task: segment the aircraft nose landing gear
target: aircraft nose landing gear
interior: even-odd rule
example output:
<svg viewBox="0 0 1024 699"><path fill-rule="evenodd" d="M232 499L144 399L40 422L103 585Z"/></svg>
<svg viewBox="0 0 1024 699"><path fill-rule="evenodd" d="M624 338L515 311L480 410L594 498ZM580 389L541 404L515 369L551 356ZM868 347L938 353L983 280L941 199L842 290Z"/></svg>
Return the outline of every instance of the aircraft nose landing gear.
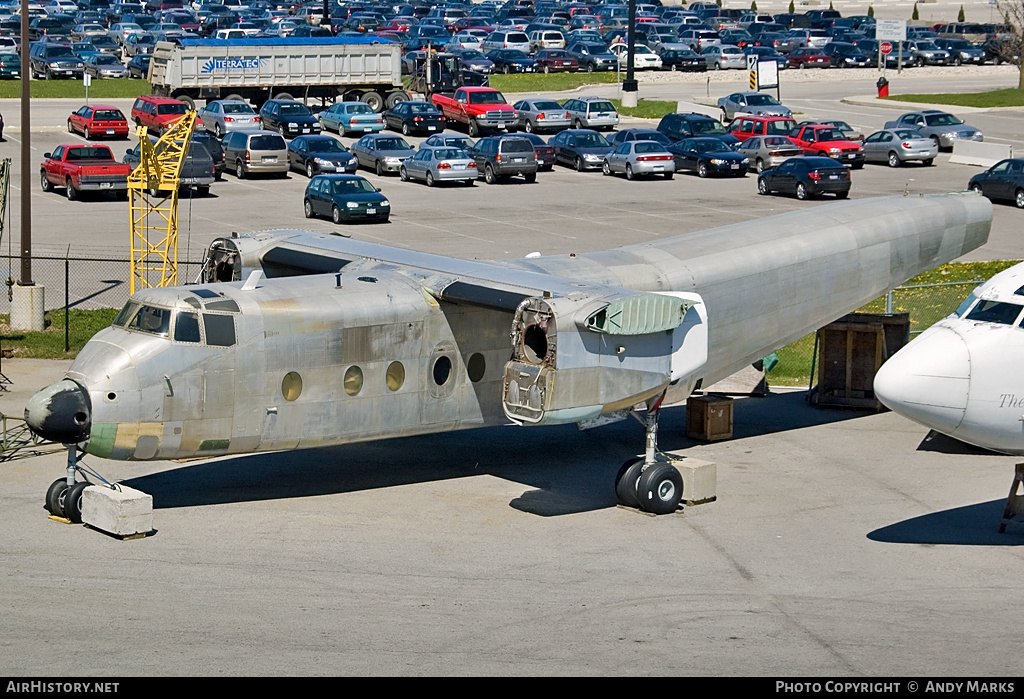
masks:
<svg viewBox="0 0 1024 699"><path fill-rule="evenodd" d="M616 494L620 504L654 514L669 514L677 510L682 499L683 485L681 473L661 456L657 449L657 432L660 409L665 396L664 391L660 396L647 402L647 413L645 422L646 440L646 451L643 457L638 456L627 460L620 468L615 481Z"/></svg>

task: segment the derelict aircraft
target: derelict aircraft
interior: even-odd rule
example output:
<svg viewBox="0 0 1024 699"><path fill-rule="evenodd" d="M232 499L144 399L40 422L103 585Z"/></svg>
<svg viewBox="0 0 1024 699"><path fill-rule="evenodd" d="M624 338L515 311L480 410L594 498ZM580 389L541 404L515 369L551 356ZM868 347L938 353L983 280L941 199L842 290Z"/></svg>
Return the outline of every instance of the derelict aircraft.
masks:
<svg viewBox="0 0 1024 699"><path fill-rule="evenodd" d="M1019 264L996 275L973 291L953 314L933 325L886 361L876 375L874 386L876 397L893 411L936 431L973 445L1012 455L1024 454L1024 377L1020 370L1020 358L1024 353L1024 264Z"/></svg>
<svg viewBox="0 0 1024 699"><path fill-rule="evenodd" d="M52 483L46 498L48 510L79 522L83 482L76 482L78 451L117 460L177 459L305 448L511 423L526 427L568 423L590 426L632 413L646 425L646 453L623 464L615 481L618 500L655 513L674 512L682 496L681 474L656 451L660 405L685 400L700 382L708 386L931 268L961 256L987 242L993 214L989 200L973 193L846 201L600 252L496 261L462 260L304 231L280 230L215 240L208 251L203 284L135 292L114 321L85 345L63 380L39 391L25 407L26 422L39 437L68 445L67 476Z"/></svg>

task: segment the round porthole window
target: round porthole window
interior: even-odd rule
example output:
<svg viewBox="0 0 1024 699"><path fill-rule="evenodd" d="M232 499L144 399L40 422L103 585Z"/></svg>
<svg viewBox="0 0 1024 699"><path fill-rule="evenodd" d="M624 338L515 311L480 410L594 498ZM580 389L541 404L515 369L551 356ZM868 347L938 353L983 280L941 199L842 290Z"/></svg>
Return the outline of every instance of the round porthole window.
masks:
<svg viewBox="0 0 1024 699"><path fill-rule="evenodd" d="M284 399L290 402L295 400L301 395L302 389L302 380L300 375L296 372L289 372L284 377L282 381L282 392Z"/></svg>
<svg viewBox="0 0 1024 699"><path fill-rule="evenodd" d="M486 367L485 357L479 353L474 353L469 359L467 365L467 372L470 379L474 383L478 382L483 378Z"/></svg>
<svg viewBox="0 0 1024 699"><path fill-rule="evenodd" d="M397 391L404 385L405 377L405 370L402 362L394 361L388 367L386 373L386 384L389 390L393 391Z"/></svg>
<svg viewBox="0 0 1024 699"><path fill-rule="evenodd" d="M442 355L434 362L433 369L433 379L435 384L439 386L444 385L450 377L452 369L452 363L450 358Z"/></svg>
<svg viewBox="0 0 1024 699"><path fill-rule="evenodd" d="M351 396L355 396L360 392L363 385L363 374L361 369L357 366L352 366L347 369L344 378L344 388L346 393Z"/></svg>

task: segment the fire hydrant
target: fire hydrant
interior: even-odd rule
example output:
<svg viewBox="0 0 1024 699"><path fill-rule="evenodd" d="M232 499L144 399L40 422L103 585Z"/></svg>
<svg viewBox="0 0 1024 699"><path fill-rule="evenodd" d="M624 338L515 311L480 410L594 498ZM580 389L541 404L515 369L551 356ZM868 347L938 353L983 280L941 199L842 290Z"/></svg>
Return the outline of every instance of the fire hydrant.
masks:
<svg viewBox="0 0 1024 699"><path fill-rule="evenodd" d="M880 77L876 84L879 98L887 98L889 95L889 84L888 80L884 77Z"/></svg>

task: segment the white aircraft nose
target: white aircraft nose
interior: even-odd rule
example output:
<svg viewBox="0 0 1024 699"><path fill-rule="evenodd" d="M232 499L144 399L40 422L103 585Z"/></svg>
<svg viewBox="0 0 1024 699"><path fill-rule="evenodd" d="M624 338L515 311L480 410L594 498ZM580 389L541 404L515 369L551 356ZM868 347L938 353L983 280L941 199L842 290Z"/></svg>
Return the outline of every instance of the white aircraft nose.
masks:
<svg viewBox="0 0 1024 699"><path fill-rule="evenodd" d="M945 434L951 434L962 422L967 404L970 380L970 354L960 333L945 327L932 327L885 362L876 375L874 382L875 395L886 406L897 413Z"/></svg>

